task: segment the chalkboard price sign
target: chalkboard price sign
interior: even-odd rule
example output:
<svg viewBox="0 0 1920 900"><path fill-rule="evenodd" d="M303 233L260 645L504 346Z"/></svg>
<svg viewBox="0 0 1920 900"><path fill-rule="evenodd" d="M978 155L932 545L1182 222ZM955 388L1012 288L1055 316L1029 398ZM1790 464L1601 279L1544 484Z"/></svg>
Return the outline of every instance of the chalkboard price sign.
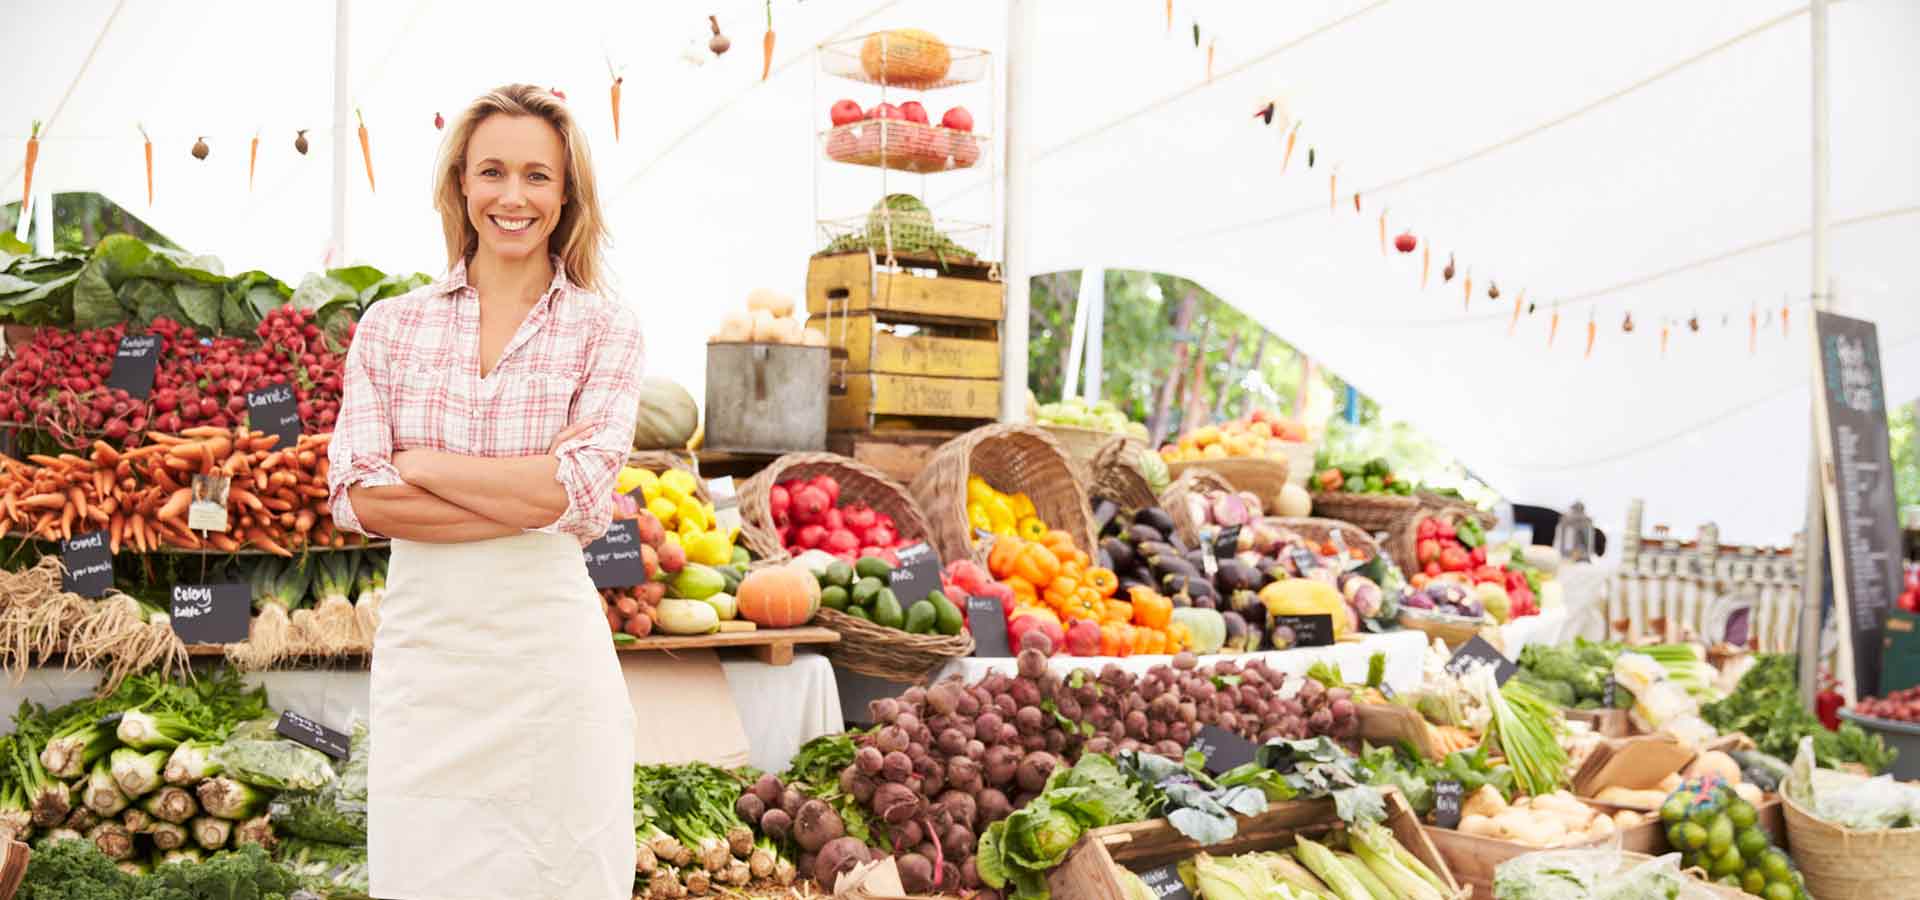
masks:
<svg viewBox="0 0 1920 900"><path fill-rule="evenodd" d="M61 561L66 571L63 575L63 590L86 597L100 597L112 587L113 579L112 559L106 531L94 531L76 536L61 543Z"/></svg>
<svg viewBox="0 0 1920 900"><path fill-rule="evenodd" d="M338 759L346 759L350 751L350 742L346 735L328 728L293 711L284 711L276 724L276 732L284 737Z"/></svg>
<svg viewBox="0 0 1920 900"><path fill-rule="evenodd" d="M972 655L977 658L1007 658L1012 656L1005 612L1002 602L994 597L969 596L967 600L968 626L975 643Z"/></svg>
<svg viewBox="0 0 1920 900"><path fill-rule="evenodd" d="M1179 876L1177 863L1171 863L1166 865L1138 873L1141 879L1153 893L1157 900L1194 900L1193 896Z"/></svg>
<svg viewBox="0 0 1920 900"><path fill-rule="evenodd" d="M1284 615L1268 614L1268 634L1274 636L1273 645L1279 649L1288 649L1296 647L1311 647L1332 646L1335 642L1332 616L1328 614L1304 615ZM1279 631L1282 627L1288 629L1292 636L1292 641L1283 646Z"/></svg>
<svg viewBox="0 0 1920 900"><path fill-rule="evenodd" d="M1437 826L1447 829L1456 829L1461 819L1462 785L1459 781L1446 780L1437 783L1434 787L1435 795L1435 817Z"/></svg>
<svg viewBox="0 0 1920 900"><path fill-rule="evenodd" d="M603 589L629 587L643 583L646 577L639 538L635 521L629 519L615 520L603 536L589 544L584 551L589 574L596 588Z"/></svg>
<svg viewBox="0 0 1920 900"><path fill-rule="evenodd" d="M246 641L249 636L251 593L249 586L243 583L200 584L177 584L172 587L170 610L171 627L183 642L189 644L226 644Z"/></svg>
<svg viewBox="0 0 1920 900"><path fill-rule="evenodd" d="M120 339L107 382L107 387L122 389L132 396L144 399L150 395L157 371L160 340L159 335L129 335Z"/></svg>
<svg viewBox="0 0 1920 900"><path fill-rule="evenodd" d="M1190 745L1190 749L1199 751L1205 759L1204 767L1207 772L1217 775L1255 761L1257 749L1254 744L1234 733L1215 725L1206 725L1201 728Z"/></svg>
<svg viewBox="0 0 1920 900"><path fill-rule="evenodd" d="M303 429L294 388L289 384L276 384L247 394L248 428L276 436L280 439L274 447L283 448L295 447Z"/></svg>
<svg viewBox="0 0 1920 900"><path fill-rule="evenodd" d="M900 564L892 572L889 585L902 609L909 608L940 587L941 562L937 554L924 542L919 542L895 552Z"/></svg>
<svg viewBox="0 0 1920 900"><path fill-rule="evenodd" d="M1517 665L1477 634L1458 649L1445 665L1446 672L1457 677L1466 674L1476 662L1492 664L1495 668L1495 682L1502 685L1517 672Z"/></svg>

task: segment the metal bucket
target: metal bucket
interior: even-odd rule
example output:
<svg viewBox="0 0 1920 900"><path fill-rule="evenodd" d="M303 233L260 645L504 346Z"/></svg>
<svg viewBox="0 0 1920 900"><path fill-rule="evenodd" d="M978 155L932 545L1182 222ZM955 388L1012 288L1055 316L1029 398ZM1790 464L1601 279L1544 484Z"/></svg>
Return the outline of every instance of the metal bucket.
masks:
<svg viewBox="0 0 1920 900"><path fill-rule="evenodd" d="M709 343L707 349L705 445L710 449L752 453L780 453L825 450L828 409L829 348L782 344Z"/></svg>

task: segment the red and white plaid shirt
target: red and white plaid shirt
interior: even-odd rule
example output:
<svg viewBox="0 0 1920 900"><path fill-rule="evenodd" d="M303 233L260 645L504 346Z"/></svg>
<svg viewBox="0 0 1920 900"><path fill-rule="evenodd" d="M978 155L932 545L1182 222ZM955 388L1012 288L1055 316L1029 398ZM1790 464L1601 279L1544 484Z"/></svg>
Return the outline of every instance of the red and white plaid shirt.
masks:
<svg viewBox="0 0 1920 900"><path fill-rule="evenodd" d="M631 448L643 362L643 339L637 314L624 304L589 293L569 283L556 256L553 284L528 314L486 378L478 373L479 295L468 282L464 260L440 281L370 307L358 324L346 361L342 404L330 448L331 511L338 527L372 535L354 515L347 488L402 484L391 457L399 450L429 449L479 457L509 457L544 454L559 431L576 422L593 423L595 430L560 447L557 477L569 496L569 508L556 522L535 531L575 535L583 545L600 536L609 525L614 481Z"/></svg>

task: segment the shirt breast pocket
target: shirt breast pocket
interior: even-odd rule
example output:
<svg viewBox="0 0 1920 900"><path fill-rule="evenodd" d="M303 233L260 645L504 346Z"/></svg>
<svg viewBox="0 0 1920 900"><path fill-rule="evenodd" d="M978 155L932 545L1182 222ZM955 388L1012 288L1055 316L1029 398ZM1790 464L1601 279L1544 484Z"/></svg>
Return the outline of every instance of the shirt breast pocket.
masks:
<svg viewBox="0 0 1920 900"><path fill-rule="evenodd" d="M540 453L546 451L554 438L570 423L573 400L579 386L573 377L541 373L519 373L508 375L504 374L491 386L492 392L485 416L493 437L492 444L498 453L511 455Z"/></svg>

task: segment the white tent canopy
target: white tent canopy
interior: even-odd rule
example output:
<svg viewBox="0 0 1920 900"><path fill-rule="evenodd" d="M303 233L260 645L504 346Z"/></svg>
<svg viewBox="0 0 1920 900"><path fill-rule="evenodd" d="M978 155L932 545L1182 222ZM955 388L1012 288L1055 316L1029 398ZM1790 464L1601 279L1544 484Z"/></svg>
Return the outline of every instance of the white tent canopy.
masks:
<svg viewBox="0 0 1920 900"><path fill-rule="evenodd" d="M1030 255L1036 272L1094 266L1175 272L1209 287L1446 444L1479 475L1514 499L1560 506L1583 497L1603 527L1617 527L1630 497L1648 497L1648 516L1683 529L1714 519L1730 541L1785 541L1803 520L1808 431L1811 163L1809 18L1804 4L1779 0L1679 4L1638 0L1607 4L1326 0L1285 3L1176 2L1171 34L1160 3L1051 0L1037 10L1026 144L1034 153ZM815 164L813 138L834 98L875 102L879 89L818 75L810 49L822 39L908 25L1002 54L1008 41L1005 4L856 0L777 1L775 75L758 83L762 2L509 4L415 1L352 6L349 83L371 131L379 193L370 193L351 140L347 257L392 269L438 269L442 250L426 193L436 137L430 121L494 83L518 79L565 89L592 135L624 295L648 312L653 367L700 389L704 334L755 285L800 292L816 216L858 215L880 186ZM6 19L20 39L0 126L0 174L16 194L27 120L51 118L35 183L51 190L101 190L192 249L290 278L325 264L329 231L333 6L204 3L190 13L165 4L76 0L52 6L13 0ZM1920 7L1905 0L1846 0L1831 8L1833 270L1838 310L1878 321L1890 402L1920 394L1920 269L1903 260L1920 233ZM952 173L906 184L944 217L985 221L996 196L981 177ZM1383 206L1393 234L1407 227L1435 249L1431 286L1419 291L1419 254L1381 256L1376 229ZM1250 118L1258 104L1277 95L1303 128L1287 173L1279 172L1285 133ZM681 57L713 13L734 40L728 56L697 68ZM605 57L626 68L622 142L611 140ZM147 211L136 120L156 138L156 199ZM263 132L256 188L246 192L247 139ZM1513 299L1523 290L1538 309L1508 335ZM1195 21L1216 50L1211 83L1191 32ZM313 127L309 157L291 153L292 129ZM978 112L989 103L984 85L952 94ZM215 155L198 164L186 150L203 133ZM1590 314L1599 334L1591 360L1581 358ZM1463 276L1442 286L1439 270L1451 253ZM1768 317L1749 354L1748 314ZM1552 349L1546 337L1556 301L1562 316ZM1463 310L1462 280L1470 271L1476 296Z"/></svg>

